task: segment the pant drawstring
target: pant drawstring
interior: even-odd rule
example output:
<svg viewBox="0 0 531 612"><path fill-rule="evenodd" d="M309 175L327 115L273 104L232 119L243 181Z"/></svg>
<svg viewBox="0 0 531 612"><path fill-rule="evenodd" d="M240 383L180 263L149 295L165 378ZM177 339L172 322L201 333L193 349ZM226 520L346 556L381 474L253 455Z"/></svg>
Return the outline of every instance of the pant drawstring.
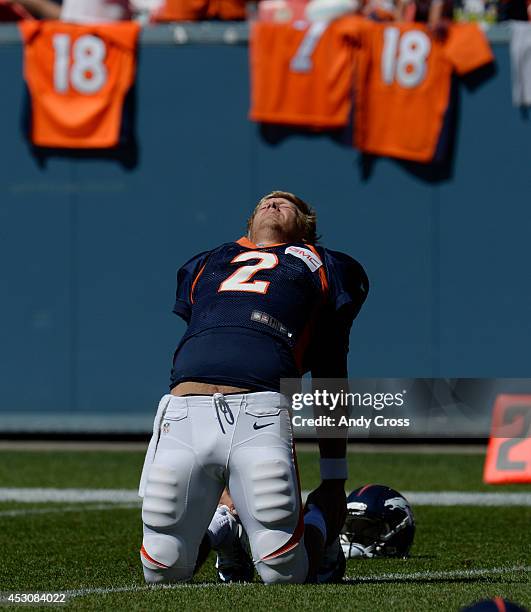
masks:
<svg viewBox="0 0 531 612"><path fill-rule="evenodd" d="M212 397L212 404L216 411L216 415L221 429L223 434L227 433L226 432L221 419L221 415L223 415L225 422L229 425L233 425L235 421L234 416L229 405L227 401L222 393L214 393Z"/></svg>

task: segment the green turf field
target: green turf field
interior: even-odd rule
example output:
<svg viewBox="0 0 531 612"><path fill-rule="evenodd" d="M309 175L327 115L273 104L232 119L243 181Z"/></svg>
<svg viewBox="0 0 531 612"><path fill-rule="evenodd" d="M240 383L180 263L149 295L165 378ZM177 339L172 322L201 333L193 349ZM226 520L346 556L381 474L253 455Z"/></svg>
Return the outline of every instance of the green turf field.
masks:
<svg viewBox="0 0 531 612"><path fill-rule="evenodd" d="M418 525L410 560L373 560L349 561L345 585L309 586L218 585L210 558L192 584L167 588L145 588L137 552L142 538L139 508L99 502L33 502L1 501L0 508L2 562L0 566L0 591L70 591L68 609L113 610L296 610L305 609L378 611L457 610L463 605L488 596L501 595L525 605L531 606L531 506L413 506ZM144 457L141 452L73 451L1 451L0 456L0 487L103 489L135 489ZM384 453L350 453L350 489L369 482L381 482L402 491L531 492L531 486L489 487L481 483L482 455L452 455ZM312 452L298 454L303 487L308 490L318 485L317 456Z"/></svg>

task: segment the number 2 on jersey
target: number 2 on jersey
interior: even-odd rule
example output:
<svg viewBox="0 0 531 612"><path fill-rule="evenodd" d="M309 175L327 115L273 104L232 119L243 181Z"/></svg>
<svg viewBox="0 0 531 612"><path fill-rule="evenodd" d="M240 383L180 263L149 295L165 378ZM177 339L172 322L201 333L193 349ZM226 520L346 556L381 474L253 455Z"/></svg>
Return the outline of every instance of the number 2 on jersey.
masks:
<svg viewBox="0 0 531 612"><path fill-rule="evenodd" d="M401 87L409 88L416 87L424 80L427 70L427 59L431 49L431 40L422 30L409 30L400 35L399 29L395 27L389 27L384 30L384 44L381 61L382 81L390 86L396 80Z"/></svg>
<svg viewBox="0 0 531 612"><path fill-rule="evenodd" d="M251 282L249 281L255 274L261 270L271 269L277 266L279 262L277 257L274 253L254 251L247 251L236 256L230 263L235 263L244 262L250 260L260 260L256 263L251 265L245 265L239 268L224 281L219 286L218 292L225 291L233 291L254 292L262 294L266 294L270 283L269 281L256 280Z"/></svg>
<svg viewBox="0 0 531 612"><path fill-rule="evenodd" d="M54 66L54 86L56 91L62 93L67 92L70 85L81 94L93 94L99 91L105 84L107 80L107 68L103 62L106 55L105 43L99 38L93 35L84 35L79 37L72 46L73 61L71 66L70 56L71 42L70 34L57 34L52 37L55 55Z"/></svg>

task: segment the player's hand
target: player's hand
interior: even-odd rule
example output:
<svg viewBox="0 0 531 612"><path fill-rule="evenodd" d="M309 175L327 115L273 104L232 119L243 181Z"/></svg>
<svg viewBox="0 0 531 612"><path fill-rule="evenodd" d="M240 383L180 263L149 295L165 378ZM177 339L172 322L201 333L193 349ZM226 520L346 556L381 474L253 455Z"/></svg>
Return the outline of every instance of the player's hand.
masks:
<svg viewBox="0 0 531 612"><path fill-rule="evenodd" d="M331 544L338 536L344 524L346 518L347 510L345 488L345 480L324 480L315 490L310 493L305 504L315 504L321 511L325 520L327 528L327 545Z"/></svg>

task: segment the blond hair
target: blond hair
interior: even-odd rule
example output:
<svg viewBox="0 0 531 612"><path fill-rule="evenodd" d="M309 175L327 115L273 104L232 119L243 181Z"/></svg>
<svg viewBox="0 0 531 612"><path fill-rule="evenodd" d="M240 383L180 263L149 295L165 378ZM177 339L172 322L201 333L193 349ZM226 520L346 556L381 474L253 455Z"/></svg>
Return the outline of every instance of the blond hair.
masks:
<svg viewBox="0 0 531 612"><path fill-rule="evenodd" d="M312 244L316 243L319 238L317 234L317 216L315 210L307 203L293 193L279 190L275 190L262 197L251 214L247 221L247 231L250 236L252 224L257 211L261 204L267 200L273 198L283 198L294 204L298 210L297 219L297 224L302 241Z"/></svg>

